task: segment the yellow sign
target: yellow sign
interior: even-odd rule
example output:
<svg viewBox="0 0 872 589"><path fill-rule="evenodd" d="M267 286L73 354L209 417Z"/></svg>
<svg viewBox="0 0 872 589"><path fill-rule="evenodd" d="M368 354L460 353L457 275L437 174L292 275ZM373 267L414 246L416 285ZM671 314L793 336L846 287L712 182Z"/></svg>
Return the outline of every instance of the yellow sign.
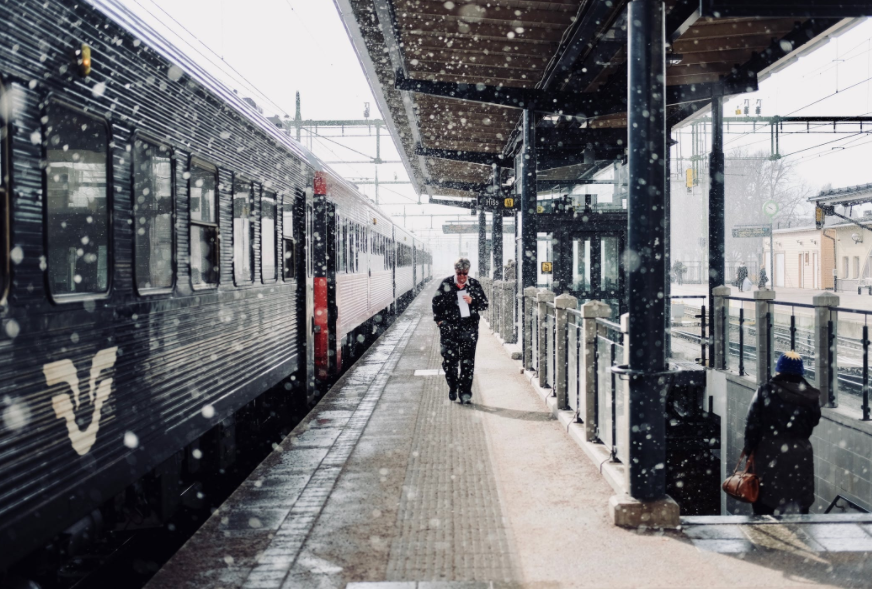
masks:
<svg viewBox="0 0 872 589"><path fill-rule="evenodd" d="M693 169L687 169L686 172L686 186L687 188L691 188L695 185L694 178L694 173Z"/></svg>
<svg viewBox="0 0 872 589"><path fill-rule="evenodd" d="M514 199L512 198L507 198L505 199L504 200L504 207L508 209L514 208Z"/></svg>
<svg viewBox="0 0 872 589"><path fill-rule="evenodd" d="M544 207L540 205L537 205L537 213L544 213Z"/></svg>
<svg viewBox="0 0 872 589"><path fill-rule="evenodd" d="M553 270L553 266L552 262L542 262L541 265L541 273L544 274L552 274Z"/></svg>
<svg viewBox="0 0 872 589"><path fill-rule="evenodd" d="M825 214L823 208L816 206L815 211L815 220L816 228L819 229L823 228L825 220Z"/></svg>

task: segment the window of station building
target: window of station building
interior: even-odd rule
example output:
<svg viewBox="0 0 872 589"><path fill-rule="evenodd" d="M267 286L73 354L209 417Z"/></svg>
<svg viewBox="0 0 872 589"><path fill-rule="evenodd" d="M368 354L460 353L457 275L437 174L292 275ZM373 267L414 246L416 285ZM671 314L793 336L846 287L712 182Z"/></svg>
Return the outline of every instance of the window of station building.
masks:
<svg viewBox="0 0 872 589"><path fill-rule="evenodd" d="M10 267L9 216L8 188L10 180L11 163L10 158L8 123L11 117L12 106L9 102L12 96L6 93L5 87L2 79L0 79L0 304L4 301L7 292Z"/></svg>
<svg viewBox="0 0 872 589"><path fill-rule="evenodd" d="M276 256L276 231L277 201L275 193L264 191L261 200L261 244L262 278L263 282L272 282L277 279Z"/></svg>
<svg viewBox="0 0 872 589"><path fill-rule="evenodd" d="M108 164L109 130L105 121L54 102L49 102L46 107L45 140L46 230L49 292L58 297L87 294L106 294L109 290L110 256L111 204L109 197L110 171Z"/></svg>
<svg viewBox="0 0 872 589"><path fill-rule="evenodd" d="M133 175L134 197L133 207L134 233L134 269L137 288L141 293L172 288L174 280L173 263L173 215L174 203L172 150L168 145L153 143L137 137L133 147Z"/></svg>
<svg viewBox="0 0 872 589"><path fill-rule="evenodd" d="M252 231L253 227L252 218L253 211L252 202L253 186L251 181L236 177L233 188L233 256L234 280L237 285L251 283L253 279L253 246Z"/></svg>
<svg viewBox="0 0 872 589"><path fill-rule="evenodd" d="M218 285L220 273L220 253L219 238L220 234L218 212L218 172L216 167L200 160L195 159L191 161L189 182L191 245L190 257L192 284L196 287L213 287Z"/></svg>
<svg viewBox="0 0 872 589"><path fill-rule="evenodd" d="M860 259L858 256L854 256L853 259L853 278L857 279L858 277L859 279L860 269Z"/></svg>
<svg viewBox="0 0 872 589"><path fill-rule="evenodd" d="M294 224L293 210L294 202L293 196L286 196L282 211L282 278L286 281L295 279L296 260L295 255Z"/></svg>

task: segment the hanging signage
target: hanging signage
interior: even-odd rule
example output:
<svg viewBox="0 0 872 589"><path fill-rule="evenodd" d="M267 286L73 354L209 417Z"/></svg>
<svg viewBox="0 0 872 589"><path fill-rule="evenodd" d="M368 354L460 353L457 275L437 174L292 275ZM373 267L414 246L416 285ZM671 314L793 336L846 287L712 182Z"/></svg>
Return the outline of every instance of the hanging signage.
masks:
<svg viewBox="0 0 872 589"><path fill-rule="evenodd" d="M700 14L704 17L727 18L745 17L822 18L839 18L872 16L872 3L868 0L700 0Z"/></svg>
<svg viewBox="0 0 872 589"><path fill-rule="evenodd" d="M771 225L761 225L759 226L744 226L734 227L732 231L732 236L735 238L754 238L769 237L771 234Z"/></svg>
<svg viewBox="0 0 872 589"><path fill-rule="evenodd" d="M478 234L479 230L479 225L476 223L443 223L442 228L444 234ZM503 225L503 234L514 234L514 224L504 224ZM491 233L491 227L488 227L488 233Z"/></svg>

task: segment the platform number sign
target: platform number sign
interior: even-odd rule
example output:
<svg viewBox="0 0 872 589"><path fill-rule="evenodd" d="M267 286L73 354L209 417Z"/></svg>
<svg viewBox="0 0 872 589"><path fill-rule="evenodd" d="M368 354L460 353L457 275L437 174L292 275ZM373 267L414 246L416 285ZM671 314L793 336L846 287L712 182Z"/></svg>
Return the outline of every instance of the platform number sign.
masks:
<svg viewBox="0 0 872 589"><path fill-rule="evenodd" d="M549 274L549 275L553 273L553 263L551 262L542 262L541 265L541 273L544 274Z"/></svg>
<svg viewBox="0 0 872 589"><path fill-rule="evenodd" d="M504 201L504 208L507 209L513 209L515 206L515 199L513 198L505 198Z"/></svg>

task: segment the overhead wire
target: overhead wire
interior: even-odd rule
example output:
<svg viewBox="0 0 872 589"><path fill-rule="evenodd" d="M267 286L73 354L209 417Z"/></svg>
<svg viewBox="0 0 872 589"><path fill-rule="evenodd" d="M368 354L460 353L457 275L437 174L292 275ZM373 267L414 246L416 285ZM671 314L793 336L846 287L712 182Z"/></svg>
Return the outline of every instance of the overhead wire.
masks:
<svg viewBox="0 0 872 589"><path fill-rule="evenodd" d="M277 109L281 114L289 116L287 112L280 106L273 101L228 62L162 7L154 0L149 1L189 35L219 59L233 71L239 78L235 77L200 51L189 41L175 31L168 27L175 35L210 63L237 82L243 85L247 85L247 89L256 94ZM159 22L163 22L158 17L147 8L138 0L132 0L153 18Z"/></svg>

